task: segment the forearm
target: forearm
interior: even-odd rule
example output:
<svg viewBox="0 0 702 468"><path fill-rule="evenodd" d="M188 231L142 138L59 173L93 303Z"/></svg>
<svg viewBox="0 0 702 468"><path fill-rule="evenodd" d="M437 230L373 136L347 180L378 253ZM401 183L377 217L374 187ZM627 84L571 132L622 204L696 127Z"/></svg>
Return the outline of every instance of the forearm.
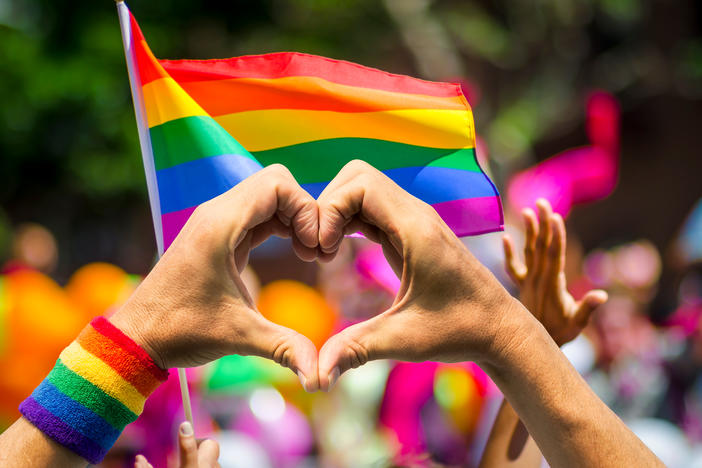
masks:
<svg viewBox="0 0 702 468"><path fill-rule="evenodd" d="M501 406L494 423L480 463L480 468L507 467L539 468L541 466L542 456L534 440L530 437L524 425L520 420L518 415L509 402L505 399Z"/></svg>
<svg viewBox="0 0 702 468"><path fill-rule="evenodd" d="M74 467L99 463L114 443L126 425L134 421L142 411L145 400L161 382L166 380L168 373L157 367L150 355L135 342L103 317L98 317L92 321L68 347L64 349L51 372L19 407L22 417L0 437L0 453L4 462L1 466Z"/></svg>
<svg viewBox="0 0 702 468"><path fill-rule="evenodd" d="M484 368L503 392L516 411L551 466L614 466L663 466L650 451L592 391L564 356L543 327L521 306L512 304L506 312L500 328L505 339L502 347L493 353L494 358L482 363Z"/></svg>
<svg viewBox="0 0 702 468"><path fill-rule="evenodd" d="M16 422L0 435L0 466L10 468L37 467L41 466L63 468L74 468L87 466L88 462L83 458L59 444L38 429L22 416Z"/></svg>

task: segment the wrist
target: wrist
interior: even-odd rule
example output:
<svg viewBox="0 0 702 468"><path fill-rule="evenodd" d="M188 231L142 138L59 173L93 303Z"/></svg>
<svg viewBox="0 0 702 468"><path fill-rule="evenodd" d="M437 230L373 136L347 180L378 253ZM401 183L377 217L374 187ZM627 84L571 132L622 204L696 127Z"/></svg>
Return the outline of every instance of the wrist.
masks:
<svg viewBox="0 0 702 468"><path fill-rule="evenodd" d="M489 343L479 360L480 365L497 370L510 368L515 362L515 358L525 356L529 351L533 339L542 335L552 341L544 328L523 305L523 304L509 294L508 299L504 300L499 308L501 316L492 321L493 325L490 334L491 338Z"/></svg>
<svg viewBox="0 0 702 468"><path fill-rule="evenodd" d="M147 353L159 369L166 370L170 367L165 360L162 352L159 351L159 342L157 330L147 312L142 308L130 301L109 318L110 323L131 339L142 349Z"/></svg>
<svg viewBox="0 0 702 468"><path fill-rule="evenodd" d="M60 355L55 366L46 378L20 406L20 411L25 418L52 439L94 464L100 462L126 425L134 421L142 411L146 398L167 378L168 373L158 368L153 361L141 347L103 317L97 317L81 333Z"/></svg>

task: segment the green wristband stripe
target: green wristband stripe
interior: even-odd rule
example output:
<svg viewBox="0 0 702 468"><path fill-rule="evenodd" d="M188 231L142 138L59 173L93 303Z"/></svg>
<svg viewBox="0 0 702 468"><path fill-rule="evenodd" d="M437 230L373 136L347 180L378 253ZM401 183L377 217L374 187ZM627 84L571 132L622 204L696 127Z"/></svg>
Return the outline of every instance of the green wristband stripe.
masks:
<svg viewBox="0 0 702 468"><path fill-rule="evenodd" d="M112 426L121 431L126 425L137 419L138 415L129 410L125 405L113 397L107 394L89 381L78 375L66 367L59 359L47 378L61 393L79 402L100 416Z"/></svg>

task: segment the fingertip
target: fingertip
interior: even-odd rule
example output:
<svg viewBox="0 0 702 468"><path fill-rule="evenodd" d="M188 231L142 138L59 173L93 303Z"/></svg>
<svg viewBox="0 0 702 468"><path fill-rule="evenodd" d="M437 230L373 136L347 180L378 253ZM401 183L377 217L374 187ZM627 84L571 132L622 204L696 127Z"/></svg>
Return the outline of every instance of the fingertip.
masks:
<svg viewBox="0 0 702 468"><path fill-rule="evenodd" d="M185 421L180 424L178 432L181 465L191 464L196 460L197 454L197 444L194 435L194 430L192 425L189 421Z"/></svg>
<svg viewBox="0 0 702 468"><path fill-rule="evenodd" d="M522 213L523 213L523 219L525 226L526 232L527 242L531 239L535 238L538 232L538 222L536 214L531 208L525 208Z"/></svg>
<svg viewBox="0 0 702 468"><path fill-rule="evenodd" d="M317 256L317 260L320 262L324 263L328 263L332 261L336 256L339 250L335 250L331 252L325 252L320 249L318 249Z"/></svg>
<svg viewBox="0 0 702 468"><path fill-rule="evenodd" d="M207 439L200 441L198 448L198 464L200 468L208 468L217 466L217 462L220 452L220 448L219 443L211 439Z"/></svg>
<svg viewBox="0 0 702 468"><path fill-rule="evenodd" d="M340 376L340 368L337 366L335 366L328 375L327 378L327 391L331 391L337 382Z"/></svg>
<svg viewBox="0 0 702 468"><path fill-rule="evenodd" d="M194 436L194 430L192 424L188 421L183 421L179 427L179 433L182 438L188 438Z"/></svg>
<svg viewBox="0 0 702 468"><path fill-rule="evenodd" d="M545 199L541 198L536 201L539 215L539 220L542 225L546 227L549 225L552 212L551 204Z"/></svg>
<svg viewBox="0 0 702 468"><path fill-rule="evenodd" d="M293 220L293 225L295 236L301 244L310 249L315 249L319 244L319 214L317 204L312 198L309 203L314 205L313 206L309 206L297 213Z"/></svg>
<svg viewBox="0 0 702 468"><path fill-rule="evenodd" d="M320 358L318 368L319 389L324 392L329 392L334 383L341 373L341 370L338 363L339 355L338 349L340 345L336 342L340 341L336 336L332 336L322 347L319 354ZM332 382L332 377L336 378Z"/></svg>
<svg viewBox="0 0 702 468"><path fill-rule="evenodd" d="M139 454L135 457L134 466L134 468L148 468L149 464L147 460L143 455Z"/></svg>
<svg viewBox="0 0 702 468"><path fill-rule="evenodd" d="M608 293L603 290L594 290L589 292L586 299L591 306L596 307L605 303L608 299Z"/></svg>
<svg viewBox="0 0 702 468"><path fill-rule="evenodd" d="M318 351L314 344L306 337L300 335L297 348L300 352L294 356L292 364L293 371L297 373L304 390L309 393L313 393L319 390L318 363Z"/></svg>
<svg viewBox="0 0 702 468"><path fill-rule="evenodd" d="M342 236L342 231L338 229L335 229L335 221L327 218L335 216L331 214L326 216L320 211L320 222L318 236L318 245L321 251L326 253L330 253L334 251L338 243L341 242Z"/></svg>
<svg viewBox="0 0 702 468"><path fill-rule="evenodd" d="M264 328L263 334L272 339L259 340L259 345L265 342L264 348L260 350L261 356L269 358L281 365L288 368L298 375L305 391L314 392L319 389L318 368L318 352L313 342L308 338L295 331L269 321L262 317Z"/></svg>
<svg viewBox="0 0 702 468"><path fill-rule="evenodd" d="M306 262L312 262L318 258L318 251L317 247L310 247L304 244L299 237L295 235L296 236L292 236L292 243L293 249L296 255L302 260Z"/></svg>
<svg viewBox="0 0 702 468"><path fill-rule="evenodd" d="M541 197L536 200L536 206L541 209L547 210L551 208L551 206L549 202L546 198Z"/></svg>

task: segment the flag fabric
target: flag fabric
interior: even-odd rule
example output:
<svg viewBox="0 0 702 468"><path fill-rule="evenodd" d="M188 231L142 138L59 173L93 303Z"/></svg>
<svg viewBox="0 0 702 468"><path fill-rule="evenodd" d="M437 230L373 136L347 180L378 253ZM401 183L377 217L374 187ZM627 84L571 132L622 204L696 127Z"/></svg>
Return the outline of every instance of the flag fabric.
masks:
<svg viewBox="0 0 702 468"><path fill-rule="evenodd" d="M286 166L305 190L316 198L346 163L359 158L376 167L413 195L432 205L459 237L502 230L503 216L499 193L477 162L475 151L475 129L471 110L458 84L430 82L386 72L343 61L299 53L277 53L216 60L158 60L153 55L130 12L131 43L127 53L133 56L132 90L140 94L134 105L142 104L141 118L149 155L144 165L152 167L151 188L152 208L160 211L153 216L161 223L162 247L167 248L198 205L220 194L263 167L277 162Z"/></svg>

